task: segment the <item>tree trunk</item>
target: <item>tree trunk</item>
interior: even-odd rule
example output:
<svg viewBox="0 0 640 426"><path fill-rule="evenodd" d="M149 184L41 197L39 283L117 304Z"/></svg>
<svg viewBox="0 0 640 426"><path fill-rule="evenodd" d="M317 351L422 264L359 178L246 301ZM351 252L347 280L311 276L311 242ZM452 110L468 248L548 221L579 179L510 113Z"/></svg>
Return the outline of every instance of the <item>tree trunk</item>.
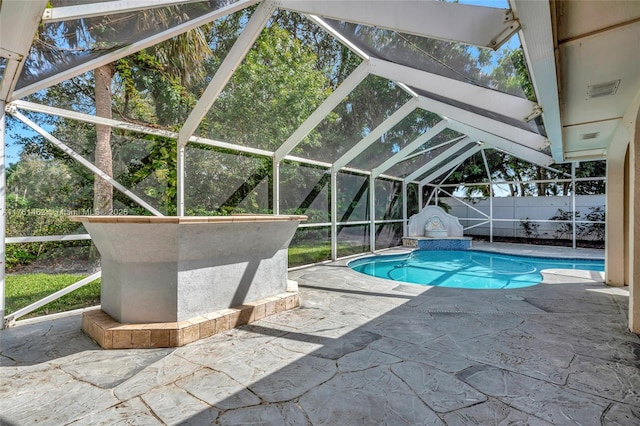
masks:
<svg viewBox="0 0 640 426"><path fill-rule="evenodd" d="M112 102L111 83L114 72L112 65L108 64L97 68L94 72L95 85L94 90L95 95L96 115L103 118L112 118L112 113L111 106ZM109 126L100 125L96 125L96 144L94 156L94 164L106 174L113 177L112 162L112 155L110 139L111 130ZM108 215L112 214L113 206L113 188L110 183L97 176L94 176L94 191L93 214L98 215ZM88 273L95 273L101 269L101 258L96 246L92 242L89 254L89 258Z"/></svg>
<svg viewBox="0 0 640 426"><path fill-rule="evenodd" d="M111 63L100 67L95 70L95 94L96 116L104 118L112 118L112 104L111 83L114 72ZM100 125L96 125L96 131L97 135L95 153L95 165L108 175L113 177L112 164L112 155L110 139L110 134L111 130L109 126ZM113 207L113 187L106 181L96 176L94 179L94 214L99 215L106 215L111 214Z"/></svg>

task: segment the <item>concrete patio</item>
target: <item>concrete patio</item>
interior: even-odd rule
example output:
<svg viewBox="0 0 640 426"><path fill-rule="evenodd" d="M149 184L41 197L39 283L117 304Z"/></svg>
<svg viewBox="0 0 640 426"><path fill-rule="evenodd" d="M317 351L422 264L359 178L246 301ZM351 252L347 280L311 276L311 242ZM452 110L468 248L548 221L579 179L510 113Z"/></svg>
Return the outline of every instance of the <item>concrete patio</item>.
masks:
<svg viewBox="0 0 640 426"><path fill-rule="evenodd" d="M351 271L344 261L291 271L290 278L299 281L301 307L181 348L136 350L102 350L81 332L81 315L77 313L19 322L17 326L0 332L0 425L132 424L302 424L348 425L353 424L426 424L628 425L640 424L640 338L627 330L628 288L607 287L599 281L600 274L558 272L546 275L542 285L512 290L466 290L423 287L370 278ZM507 246L516 251L557 251L567 256L602 256L602 251ZM504 251L506 245L492 245Z"/></svg>

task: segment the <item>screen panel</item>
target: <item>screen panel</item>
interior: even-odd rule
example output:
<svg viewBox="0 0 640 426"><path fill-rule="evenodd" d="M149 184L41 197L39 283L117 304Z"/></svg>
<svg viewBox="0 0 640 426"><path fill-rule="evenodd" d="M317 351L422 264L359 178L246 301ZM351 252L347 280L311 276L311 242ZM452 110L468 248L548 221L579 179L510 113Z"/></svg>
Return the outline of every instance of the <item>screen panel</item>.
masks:
<svg viewBox="0 0 640 426"><path fill-rule="evenodd" d="M244 155L240 153L226 151L195 144L189 144L186 150L185 171L185 203L187 215L226 215L236 213L245 213L266 214L272 212L271 202L272 180L272 163L270 158L257 156Z"/></svg>
<svg viewBox="0 0 640 426"><path fill-rule="evenodd" d="M280 213L285 214L297 214L308 215L308 220L304 223L325 223L330 222L330 173L329 169L285 161L280 164Z"/></svg>
<svg viewBox="0 0 640 426"><path fill-rule="evenodd" d="M410 99L410 95L392 82L375 76L369 75L292 151L292 155L324 162L333 163L361 140Z"/></svg>
<svg viewBox="0 0 640 426"><path fill-rule="evenodd" d="M343 257L356 254L364 253L370 251L370 244L369 225L344 225L338 227L337 245L338 243L337 251L338 257Z"/></svg>

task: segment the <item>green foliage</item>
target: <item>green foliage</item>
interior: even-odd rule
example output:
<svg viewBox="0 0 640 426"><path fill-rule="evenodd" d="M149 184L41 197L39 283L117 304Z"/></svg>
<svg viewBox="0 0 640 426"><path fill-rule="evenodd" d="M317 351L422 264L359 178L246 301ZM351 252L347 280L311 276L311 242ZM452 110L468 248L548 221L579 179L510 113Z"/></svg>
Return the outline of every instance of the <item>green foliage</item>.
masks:
<svg viewBox="0 0 640 426"><path fill-rule="evenodd" d="M5 280L6 314L10 314L74 283L86 277L82 275L62 274L48 274L39 273L33 274L8 275ZM100 280L96 280L64 296L41 307L24 317L26 318L49 314L98 305L100 301Z"/></svg>
<svg viewBox="0 0 640 426"><path fill-rule="evenodd" d="M571 239L573 232L573 224L569 222L564 222L562 223L558 223L557 228L554 233L556 239L563 239L561 238ZM562 209L558 209L557 214L551 217L550 216L550 220L563 221L573 221L573 211L566 211ZM576 212L575 218L580 217L580 213Z"/></svg>
<svg viewBox="0 0 640 426"><path fill-rule="evenodd" d="M602 222L600 223L595 223L581 224L578 228L578 232L581 237L587 239L592 239L598 241L604 241L605 235L605 210L604 206L589 207L590 212L586 214L584 219L593 222Z"/></svg>
<svg viewBox="0 0 640 426"><path fill-rule="evenodd" d="M518 94L523 94L527 99L536 102L535 93L529 77L526 62L522 48L517 48L504 51L498 60L498 65L493 69L491 77L493 83L496 88L507 93Z"/></svg>
<svg viewBox="0 0 640 426"><path fill-rule="evenodd" d="M491 172L491 178L494 182L509 181L508 187L511 196L557 196L569 194L571 189L571 164L558 164L552 165L558 172L546 169L505 153L495 150L485 150L488 167ZM465 161L448 179L446 183L469 183L488 182L488 178L484 162L480 154L476 154ZM576 178L602 177L606 175L606 164L603 160L592 162L582 162L576 172ZM605 184L603 180L593 181L579 181L576 186L576 195L604 194ZM489 196L489 186L466 186L463 191L467 197L480 193L484 196ZM533 181L553 181L555 180L566 180L562 182L530 182Z"/></svg>
<svg viewBox="0 0 640 426"><path fill-rule="evenodd" d="M42 236L71 234L83 228L77 223L69 221L66 210L44 209L7 209L7 236L13 237L26 236ZM87 247L87 241L69 241L65 242L47 242L17 243L7 244L5 255L6 266L9 270L15 266L30 263L38 258L45 257L64 256L66 251L73 247Z"/></svg>
<svg viewBox="0 0 640 426"><path fill-rule="evenodd" d="M143 194L150 203L160 210L168 214L175 214L177 201L177 146L174 140L151 135L144 135L142 139L136 139L127 142L131 151L124 159L118 179L122 184L139 194ZM118 201L132 211L136 208L137 203L122 194L114 195Z"/></svg>
<svg viewBox="0 0 640 426"><path fill-rule="evenodd" d="M539 232L539 228L540 224L535 222L530 221L528 217L524 221L520 221L519 225L523 230L523 232L526 238L540 238Z"/></svg>
<svg viewBox="0 0 640 426"><path fill-rule="evenodd" d="M289 247L288 254L288 261L289 267L293 267L298 266L316 263L331 259L331 247L329 241L318 241L316 242L311 241L303 243L298 243Z"/></svg>
<svg viewBox="0 0 640 426"><path fill-rule="evenodd" d="M60 159L44 159L34 154L26 154L21 157L20 161L11 165L7 173L7 181L8 193L7 208L78 208L86 204L90 199L90 187L84 179L84 175L79 175L71 165Z"/></svg>
<svg viewBox="0 0 640 426"><path fill-rule="evenodd" d="M274 24L263 31L241 65L234 74L213 108L209 112L201 125L200 133L209 137L223 140L247 146L258 146L264 149L274 150L280 146L329 94L329 84L322 72L316 69L317 56L307 47L285 30Z"/></svg>
<svg viewBox="0 0 640 426"><path fill-rule="evenodd" d="M576 238L580 240L587 240L599 242L604 242L605 232L605 213L604 206L596 206L594 207L589 207L589 212L581 220L581 212L576 212L576 220L587 221L592 223L580 223L576 224ZM556 228L553 235L557 239L571 240L573 237L573 211L569 211L562 209L558 209L556 214L548 219L563 222L556 224ZM525 238L539 238L540 236L538 231L540 224L527 219L520 221L519 226L523 231Z"/></svg>

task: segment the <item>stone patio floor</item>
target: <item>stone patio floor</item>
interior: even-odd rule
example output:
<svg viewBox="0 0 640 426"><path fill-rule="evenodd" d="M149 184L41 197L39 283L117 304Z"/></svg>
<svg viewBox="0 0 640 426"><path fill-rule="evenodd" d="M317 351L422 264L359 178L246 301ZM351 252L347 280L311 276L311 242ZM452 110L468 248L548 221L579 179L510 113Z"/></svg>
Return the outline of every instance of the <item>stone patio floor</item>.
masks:
<svg viewBox="0 0 640 426"><path fill-rule="evenodd" d="M135 350L102 350L81 332L81 315L77 313L19 322L17 326L0 332L0 425L226 424L313 425L389 424L462 425L524 424L640 425L640 338L627 330L628 289L603 286L600 274L565 272L546 274L542 285L512 290L466 290L410 285L371 278L352 272L343 261L291 271L289 277L299 282L302 307L180 348ZM477 247L550 252L556 250L567 256L575 255L572 250L526 246L473 244ZM578 250L578 255L603 256L601 251Z"/></svg>

